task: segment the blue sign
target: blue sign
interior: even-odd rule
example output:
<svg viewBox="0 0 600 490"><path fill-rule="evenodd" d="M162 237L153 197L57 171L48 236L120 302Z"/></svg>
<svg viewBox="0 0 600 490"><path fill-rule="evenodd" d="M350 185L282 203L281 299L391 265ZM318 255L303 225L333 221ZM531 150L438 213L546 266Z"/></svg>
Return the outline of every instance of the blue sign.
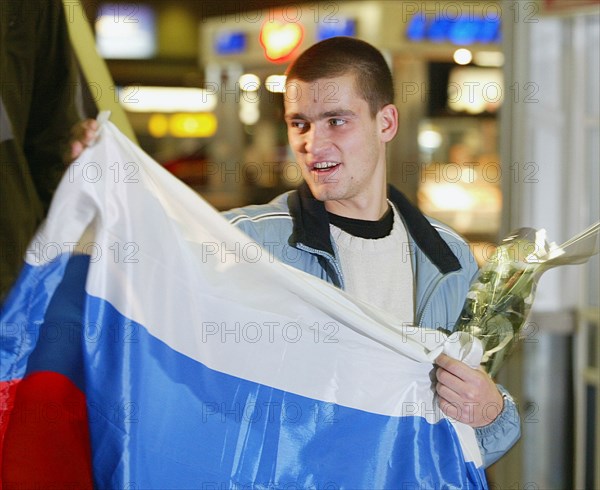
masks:
<svg viewBox="0 0 600 490"><path fill-rule="evenodd" d="M322 22L318 24L316 37L318 41L338 36L347 36L351 37L356 35L356 23L355 19L346 18L342 19L337 18L334 22Z"/></svg>
<svg viewBox="0 0 600 490"><path fill-rule="evenodd" d="M412 41L426 41L439 43L448 42L458 45L468 45L478 43L488 44L501 42L501 26L499 18L492 19L476 16L460 16L456 18L450 18L442 16L429 17L422 13L417 13L412 17L407 26L406 33L407 38Z"/></svg>
<svg viewBox="0 0 600 490"><path fill-rule="evenodd" d="M238 54L242 53L246 50L247 44L246 34L244 32L236 31L224 31L216 34L214 41L214 49L216 54L223 55Z"/></svg>

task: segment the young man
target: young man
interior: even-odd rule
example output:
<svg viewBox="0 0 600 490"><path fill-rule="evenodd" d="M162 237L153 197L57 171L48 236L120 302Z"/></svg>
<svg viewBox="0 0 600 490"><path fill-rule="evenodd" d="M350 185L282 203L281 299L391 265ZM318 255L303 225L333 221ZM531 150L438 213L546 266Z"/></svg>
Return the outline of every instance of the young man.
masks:
<svg viewBox="0 0 600 490"><path fill-rule="evenodd" d="M289 142L306 181L298 190L284 194L269 204L235 209L225 213L229 220L286 263L336 285L363 300L387 310L400 322L427 328L441 328L452 330L477 267L466 243L450 229L426 218L398 191L386 185L386 144L394 138L398 129L398 110L393 104L394 97L392 75L381 53L369 44L352 38L333 38L318 43L301 54L288 70L284 103ZM486 466L500 458L521 435L517 410L509 395L484 372L442 355L437 359L436 386L441 409L447 414L474 427Z"/></svg>
<svg viewBox="0 0 600 490"><path fill-rule="evenodd" d="M360 299L390 312L399 323L430 329L452 330L459 315L471 282L477 272L477 266L464 240L447 227L425 217L396 189L386 184L386 144L394 138L398 129L398 109L393 105L394 95L391 72L380 52L368 43L351 38L338 37L323 41L306 50L288 69L284 102L289 141L305 181L298 189L280 196L267 205L249 206L224 213L227 218L282 261L339 287ZM436 385L441 409L450 416L474 427L486 467L498 460L520 437L520 422L516 406L506 391L481 370L473 369L442 354L437 360ZM74 158L92 139L98 126L89 121L82 124L72 145Z"/></svg>

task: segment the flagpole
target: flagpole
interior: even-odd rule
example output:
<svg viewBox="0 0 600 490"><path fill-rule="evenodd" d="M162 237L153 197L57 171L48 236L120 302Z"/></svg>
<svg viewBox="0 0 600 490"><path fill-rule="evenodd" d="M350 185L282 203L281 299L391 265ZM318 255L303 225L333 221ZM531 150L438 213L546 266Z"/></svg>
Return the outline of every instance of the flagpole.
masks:
<svg viewBox="0 0 600 490"><path fill-rule="evenodd" d="M88 85L92 80L95 86L94 99L99 111L110 110L112 122L130 139L137 144L137 139L125 112L119 103L115 91L116 87L105 62L99 55L96 49L95 38L80 0L62 0L71 43Z"/></svg>

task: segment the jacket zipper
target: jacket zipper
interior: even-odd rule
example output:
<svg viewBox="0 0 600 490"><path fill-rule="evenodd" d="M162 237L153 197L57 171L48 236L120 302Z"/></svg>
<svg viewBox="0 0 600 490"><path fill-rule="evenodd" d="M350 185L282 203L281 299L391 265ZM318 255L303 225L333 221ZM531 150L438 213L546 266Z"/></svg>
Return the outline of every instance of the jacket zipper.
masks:
<svg viewBox="0 0 600 490"><path fill-rule="evenodd" d="M333 266L336 273L338 277L341 289L344 290L344 280L341 269L335 257L328 253L321 250L310 247L305 245L301 243L297 243L296 246L298 249L314 254L319 255L327 259Z"/></svg>
<svg viewBox="0 0 600 490"><path fill-rule="evenodd" d="M429 291L426 296L422 303L423 305L420 315L417 311L418 319L418 326L422 328L423 319L425 316L425 314L429 309L431 305L431 300L435 293L439 288L442 283L450 277L459 273L461 271L453 271L441 276L437 279L437 281L430 286Z"/></svg>

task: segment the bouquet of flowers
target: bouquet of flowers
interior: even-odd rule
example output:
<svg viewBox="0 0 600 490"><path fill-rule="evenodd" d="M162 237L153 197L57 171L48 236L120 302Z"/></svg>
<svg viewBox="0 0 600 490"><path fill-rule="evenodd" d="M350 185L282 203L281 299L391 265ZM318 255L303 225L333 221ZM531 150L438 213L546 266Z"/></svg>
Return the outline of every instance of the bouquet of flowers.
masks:
<svg viewBox="0 0 600 490"><path fill-rule="evenodd" d="M481 341L484 353L481 363L486 371L492 376L496 375L503 362L513 349L530 312L539 278L546 270L561 265L583 263L598 251L598 234L600 223L596 223L560 246L546 241L545 230L537 230L530 228L522 228L512 233L502 241L491 258L482 268L478 277L471 287L456 327L456 331L466 331Z"/></svg>

